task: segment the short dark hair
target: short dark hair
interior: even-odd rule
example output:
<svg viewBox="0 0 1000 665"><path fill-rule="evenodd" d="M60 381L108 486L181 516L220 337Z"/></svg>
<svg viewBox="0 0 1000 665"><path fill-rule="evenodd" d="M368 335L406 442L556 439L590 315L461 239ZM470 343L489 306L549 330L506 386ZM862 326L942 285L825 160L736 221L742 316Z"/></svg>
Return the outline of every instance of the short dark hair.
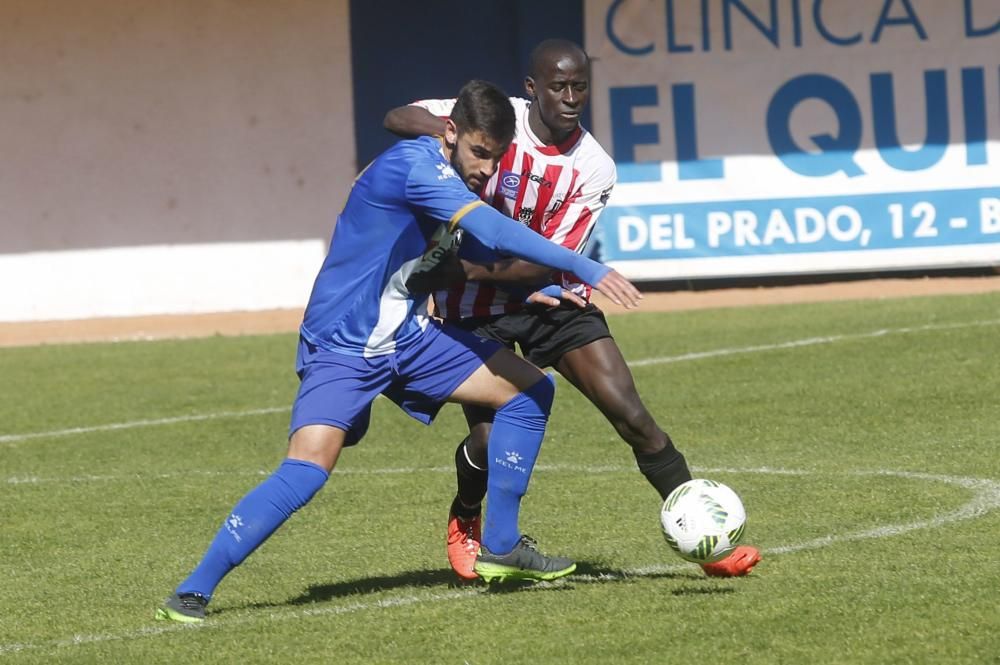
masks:
<svg viewBox="0 0 1000 665"><path fill-rule="evenodd" d="M568 56L579 59L589 67L590 63L590 58L583 48L574 42L566 39L552 38L541 42L531 51L529 62L529 77L538 78L544 66L549 62Z"/></svg>
<svg viewBox="0 0 1000 665"><path fill-rule="evenodd" d="M481 80L473 80L465 84L460 91L450 116L460 134L469 131L480 131L503 144L508 144L513 140L516 129L516 117L508 96L497 86L489 82Z"/></svg>

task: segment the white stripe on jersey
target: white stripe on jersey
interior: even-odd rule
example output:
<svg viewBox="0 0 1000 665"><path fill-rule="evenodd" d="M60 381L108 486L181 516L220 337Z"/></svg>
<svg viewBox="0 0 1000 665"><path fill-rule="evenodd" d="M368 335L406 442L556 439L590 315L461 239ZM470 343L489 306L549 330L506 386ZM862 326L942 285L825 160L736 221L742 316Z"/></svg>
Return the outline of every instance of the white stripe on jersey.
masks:
<svg viewBox="0 0 1000 665"><path fill-rule="evenodd" d="M364 353L364 357L372 357L394 353L396 346L395 336L406 319L413 302L412 294L406 289L405 284L418 265L423 261L424 257L420 256L402 264L398 270L390 276L380 296L378 320L366 342ZM425 298L417 307L413 318L421 330L425 330L429 322L428 299Z"/></svg>

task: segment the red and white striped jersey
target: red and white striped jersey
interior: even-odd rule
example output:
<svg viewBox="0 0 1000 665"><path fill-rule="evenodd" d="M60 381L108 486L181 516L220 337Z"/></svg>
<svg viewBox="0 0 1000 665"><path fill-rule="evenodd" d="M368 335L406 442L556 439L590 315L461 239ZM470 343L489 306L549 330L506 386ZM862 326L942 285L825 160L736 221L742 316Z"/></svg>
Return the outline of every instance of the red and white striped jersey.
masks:
<svg viewBox="0 0 1000 665"><path fill-rule="evenodd" d="M615 163L590 133L580 126L560 145L544 145L532 132L528 123L529 100L510 97L517 119L517 131L513 142L501 160L496 172L480 191L482 199L500 211L553 241L577 252L583 251L616 181ZM436 292L435 299L438 314L447 319L487 316L513 312L522 306L522 298L515 298L485 283L467 282L448 291ZM569 274L555 274L553 281L589 300L591 288ZM421 100L415 104L442 118L449 116L456 100Z"/></svg>

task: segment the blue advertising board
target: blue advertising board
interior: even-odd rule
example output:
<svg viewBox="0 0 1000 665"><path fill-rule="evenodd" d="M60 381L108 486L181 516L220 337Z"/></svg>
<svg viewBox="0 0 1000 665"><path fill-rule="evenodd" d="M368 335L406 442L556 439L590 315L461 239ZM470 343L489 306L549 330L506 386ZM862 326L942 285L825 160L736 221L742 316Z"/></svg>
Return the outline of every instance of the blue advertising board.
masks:
<svg viewBox="0 0 1000 665"><path fill-rule="evenodd" d="M585 2L587 47L594 59L594 132L619 164L619 182L600 221L597 236L603 258L635 279L657 279L1000 265L1000 0L612 0Z"/></svg>

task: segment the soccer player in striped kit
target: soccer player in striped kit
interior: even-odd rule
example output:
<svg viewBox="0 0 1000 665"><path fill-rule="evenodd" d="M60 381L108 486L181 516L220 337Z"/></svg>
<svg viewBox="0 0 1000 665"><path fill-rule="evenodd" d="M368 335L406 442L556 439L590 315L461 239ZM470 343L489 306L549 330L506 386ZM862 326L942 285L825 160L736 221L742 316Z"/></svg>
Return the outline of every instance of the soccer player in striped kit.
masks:
<svg viewBox="0 0 1000 665"><path fill-rule="evenodd" d="M610 332L603 313L589 301L591 289L570 273L553 274L548 268L495 254L474 238L464 237L456 258L442 264L428 288L450 285L434 295L438 314L448 321L513 348L517 344L526 358L539 367L553 366L601 410L633 452L639 469L662 498L691 477L685 458L654 419L638 395L631 373ZM571 41L545 40L534 49L525 86L529 99L511 98L517 117L517 133L494 175L479 192L484 201L552 241L576 252L582 252L616 181L614 162L579 121L589 97L590 63L585 51ZM471 432L456 450L458 490L449 514L447 549L451 566L460 577L471 580L481 532L481 503L487 489L489 459L486 444L494 415L487 409L466 406L465 412ZM401 136L440 135L454 100L425 100L389 111L384 122L387 129ZM761 558L757 548L741 545L726 560L702 566L708 575L729 577L748 574ZM563 303L547 308L553 299L538 297L532 306L504 290L505 285L548 284L554 280L562 286Z"/></svg>

